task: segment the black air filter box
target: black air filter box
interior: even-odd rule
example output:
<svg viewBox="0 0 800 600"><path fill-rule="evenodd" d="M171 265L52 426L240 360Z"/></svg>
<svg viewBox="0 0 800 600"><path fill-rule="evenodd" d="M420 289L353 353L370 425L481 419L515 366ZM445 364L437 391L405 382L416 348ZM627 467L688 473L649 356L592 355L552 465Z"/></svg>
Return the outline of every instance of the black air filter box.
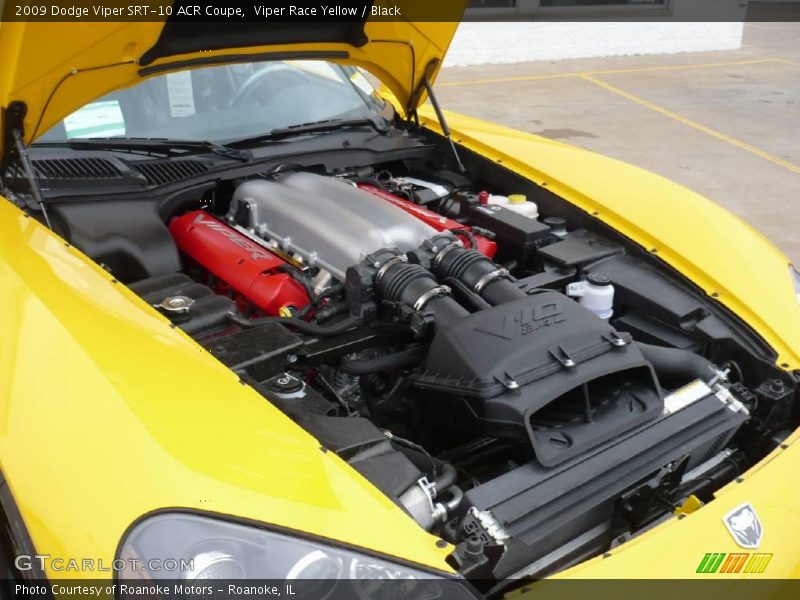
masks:
<svg viewBox="0 0 800 600"><path fill-rule="evenodd" d="M489 435L500 437L530 437L537 457L543 465L556 465L658 415L664 406L653 370L629 336L617 332L606 322L562 294L555 292L543 292L475 313L437 330L423 371L412 379L418 387L446 394L467 404L477 420Z"/></svg>

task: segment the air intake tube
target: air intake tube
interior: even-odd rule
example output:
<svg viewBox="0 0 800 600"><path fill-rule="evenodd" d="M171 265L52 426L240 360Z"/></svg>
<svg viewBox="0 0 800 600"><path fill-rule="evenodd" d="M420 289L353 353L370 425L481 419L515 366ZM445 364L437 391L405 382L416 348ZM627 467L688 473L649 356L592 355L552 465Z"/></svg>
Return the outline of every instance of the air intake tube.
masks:
<svg viewBox="0 0 800 600"><path fill-rule="evenodd" d="M396 319L408 322L419 331L433 322L438 326L444 326L470 313L452 298L450 288L439 283L431 272L419 265L408 262L406 256L393 249L382 249L368 256L361 264L348 269L345 282L348 306L351 313L363 317L377 311L379 306L383 309L392 308Z"/></svg>
<svg viewBox="0 0 800 600"><path fill-rule="evenodd" d="M710 361L698 354L684 349L657 346L638 342L637 345L645 359L652 364L661 382L682 385L697 379L707 382L719 374L719 368Z"/></svg>
<svg viewBox="0 0 800 600"><path fill-rule="evenodd" d="M460 241L451 234L441 234L429 239L420 248L408 254L410 260L430 269L441 282L451 277L459 280L470 290L480 296L491 305L499 305L525 296L524 292L517 286L509 272L476 250L464 248Z"/></svg>

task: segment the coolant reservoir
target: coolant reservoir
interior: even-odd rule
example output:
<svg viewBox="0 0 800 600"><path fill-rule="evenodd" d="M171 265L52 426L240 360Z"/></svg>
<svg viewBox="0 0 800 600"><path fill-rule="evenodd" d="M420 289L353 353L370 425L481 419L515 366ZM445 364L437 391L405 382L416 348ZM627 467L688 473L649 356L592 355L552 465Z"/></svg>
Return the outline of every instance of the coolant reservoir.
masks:
<svg viewBox="0 0 800 600"><path fill-rule="evenodd" d="M496 195L492 194L488 200L489 204L499 205L532 219L537 219L539 215L536 203L527 200L527 197L523 194L513 194L508 196Z"/></svg>
<svg viewBox="0 0 800 600"><path fill-rule="evenodd" d="M610 319L613 313L614 288L609 277L600 273L590 273L585 280L569 284L566 291L568 296L579 297L579 303L602 319L606 320Z"/></svg>

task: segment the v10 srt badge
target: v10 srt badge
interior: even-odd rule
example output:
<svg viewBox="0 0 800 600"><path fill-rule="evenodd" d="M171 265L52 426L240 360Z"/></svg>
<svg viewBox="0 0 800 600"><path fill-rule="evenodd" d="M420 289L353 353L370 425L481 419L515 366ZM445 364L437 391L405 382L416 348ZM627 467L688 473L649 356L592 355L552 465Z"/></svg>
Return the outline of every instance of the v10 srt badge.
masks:
<svg viewBox="0 0 800 600"><path fill-rule="evenodd" d="M535 306L529 309L522 310L514 314L498 315L493 319L487 319L487 322L475 327L475 331L495 336L503 339L510 340L532 333L544 327L555 325L565 321L560 303L554 302Z"/></svg>
<svg viewBox="0 0 800 600"><path fill-rule="evenodd" d="M763 527L753 507L748 503L744 503L727 513L723 518L724 524L738 545L744 548L757 548L760 544L763 534Z"/></svg>

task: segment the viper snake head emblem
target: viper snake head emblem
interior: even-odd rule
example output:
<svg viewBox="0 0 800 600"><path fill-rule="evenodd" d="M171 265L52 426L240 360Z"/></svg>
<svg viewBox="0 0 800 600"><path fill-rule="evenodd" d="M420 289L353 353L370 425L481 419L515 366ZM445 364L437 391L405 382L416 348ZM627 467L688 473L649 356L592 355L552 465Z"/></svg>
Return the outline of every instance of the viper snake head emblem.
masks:
<svg viewBox="0 0 800 600"><path fill-rule="evenodd" d="M748 502L737 507L725 515L723 519L726 527L733 537L737 544L745 548L757 548L760 544L763 533L763 527L754 509Z"/></svg>

